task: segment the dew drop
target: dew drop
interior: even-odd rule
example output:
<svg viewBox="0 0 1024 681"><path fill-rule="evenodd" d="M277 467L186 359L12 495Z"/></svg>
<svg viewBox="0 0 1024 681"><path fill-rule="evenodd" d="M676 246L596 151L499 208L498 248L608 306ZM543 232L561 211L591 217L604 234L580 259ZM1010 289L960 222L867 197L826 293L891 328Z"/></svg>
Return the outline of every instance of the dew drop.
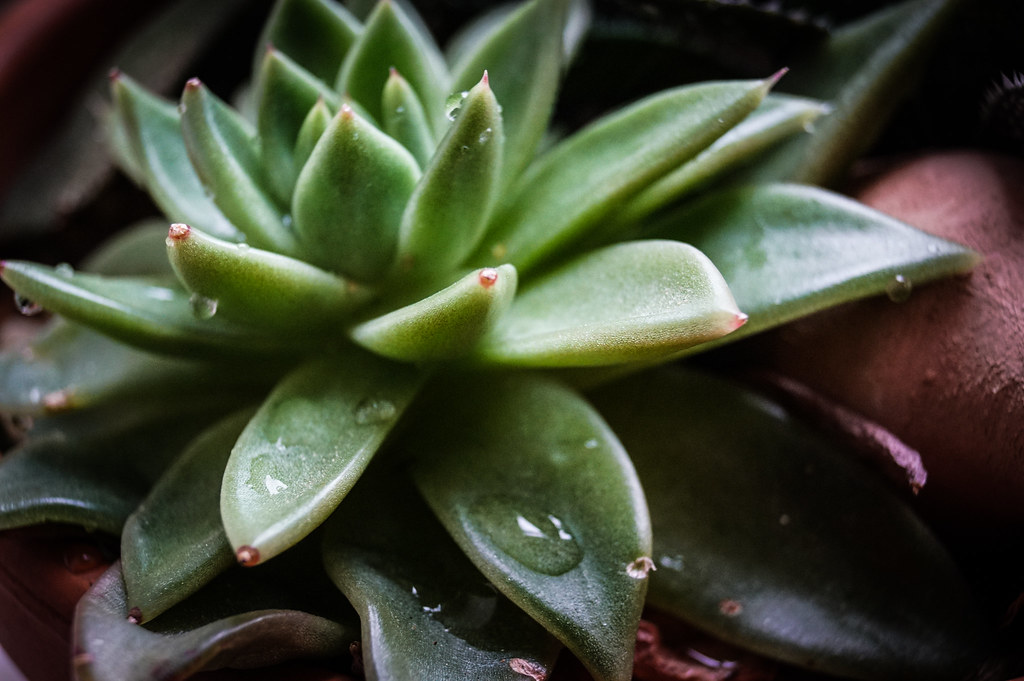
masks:
<svg viewBox="0 0 1024 681"><path fill-rule="evenodd" d="M452 121L456 120L464 100L468 97L469 91L463 91L461 92L453 93L446 99L445 112L448 120Z"/></svg>
<svg viewBox="0 0 1024 681"><path fill-rule="evenodd" d="M397 408L391 401L381 398L369 397L360 401L357 405L355 411L355 418L357 423L361 425L369 425L385 423L394 419L397 414Z"/></svg>
<svg viewBox="0 0 1024 681"><path fill-rule="evenodd" d="M186 105L183 102L178 104L177 109L178 113L182 115L186 113L187 109Z"/></svg>
<svg viewBox="0 0 1024 681"><path fill-rule="evenodd" d="M405 114L405 110L406 110L404 106L397 106L395 109L395 113L399 115Z"/></svg>
<svg viewBox="0 0 1024 681"><path fill-rule="evenodd" d="M910 297L912 290L912 285L909 279L900 274L896 274L889 282L886 287L886 293L889 299L894 302L899 303L907 301Z"/></svg>
<svg viewBox="0 0 1024 681"><path fill-rule="evenodd" d="M211 318L217 313L218 301L198 294L192 294L189 300L189 304L192 312L195 317L202 320L207 320Z"/></svg>
<svg viewBox="0 0 1024 681"><path fill-rule="evenodd" d="M249 244L243 242L235 243L236 250L242 255L247 255L251 248Z"/></svg>
<svg viewBox="0 0 1024 681"><path fill-rule="evenodd" d="M15 306L22 315L29 316L34 316L43 312L43 307L25 296L15 291L14 298Z"/></svg>
<svg viewBox="0 0 1024 681"><path fill-rule="evenodd" d="M658 563L662 568L677 571L682 571L684 564L684 558L680 555L664 555L659 558Z"/></svg>
<svg viewBox="0 0 1024 681"><path fill-rule="evenodd" d="M598 447L599 443L596 438L592 438L584 441L584 447L587 449L594 449Z"/></svg>
<svg viewBox="0 0 1024 681"><path fill-rule="evenodd" d="M491 139L493 132L492 128L488 127L479 135L478 140L480 144L485 144Z"/></svg>
<svg viewBox="0 0 1024 681"><path fill-rule="evenodd" d="M55 266L55 270L58 275L65 278L71 278L74 274L74 270L73 266L68 263L61 263Z"/></svg>
<svg viewBox="0 0 1024 681"><path fill-rule="evenodd" d="M476 504L474 516L497 547L528 568L541 573L554 576L561 575L575 567L582 560L583 552L566 523L556 515L540 511L535 503L524 503L510 496L486 497Z"/></svg>

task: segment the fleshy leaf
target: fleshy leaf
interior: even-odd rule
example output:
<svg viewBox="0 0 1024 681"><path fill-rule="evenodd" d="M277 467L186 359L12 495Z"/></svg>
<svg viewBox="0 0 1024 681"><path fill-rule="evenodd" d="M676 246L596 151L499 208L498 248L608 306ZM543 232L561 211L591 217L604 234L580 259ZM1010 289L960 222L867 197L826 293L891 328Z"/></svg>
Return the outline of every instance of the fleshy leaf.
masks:
<svg viewBox="0 0 1024 681"><path fill-rule="evenodd" d="M819 188L801 185L769 184L721 191L658 222L656 233L664 237L686 239L704 252L714 262L728 282L738 304L750 318L747 324L727 341L755 333L848 300L880 294L901 281L917 284L969 270L979 259L978 254L962 246L931 236L852 200Z"/></svg>
<svg viewBox="0 0 1024 681"><path fill-rule="evenodd" d="M597 413L572 391L538 376L516 376L481 380L456 386L434 397L435 410L409 431L415 456L414 477L426 500L462 549L496 587L566 644L585 664L598 681L628 680L631 676L633 644L646 589L651 541L644 498L625 451ZM473 427L452 427L453 422Z"/></svg>
<svg viewBox="0 0 1024 681"><path fill-rule="evenodd" d="M19 294L51 311L141 349L177 356L194 357L231 357L243 353L274 353L279 345L245 327L235 325L215 316L204 318L216 311L213 301L191 299L183 290L144 279L115 278L80 272L67 272L61 269L20 261L0 262L0 277Z"/></svg>
<svg viewBox="0 0 1024 681"><path fill-rule="evenodd" d="M434 134L422 105L415 91L396 69L392 69L383 91L382 100L381 123L385 132L404 146L413 156L421 167L425 167L434 153L436 145Z"/></svg>
<svg viewBox="0 0 1024 681"><path fill-rule="evenodd" d="M657 94L601 119L555 147L533 164L495 213L482 248L474 262L510 262L522 271L545 259L583 235L609 213L651 183L701 151L757 107L775 80L739 81L691 85Z"/></svg>
<svg viewBox="0 0 1024 681"><path fill-rule="evenodd" d="M589 253L525 285L492 331L476 346L475 357L486 363L544 367L595 366L662 358L672 353L728 334L743 324L747 317L739 311L721 274L707 257L691 246L673 241L649 240L622 243Z"/></svg>
<svg viewBox="0 0 1024 681"><path fill-rule="evenodd" d="M527 678L547 678L561 646L547 631L490 585L444 531L401 471L370 469L329 522L324 537L324 560L327 572L360 613L363 625L361 654L368 679L486 679L490 681L522 681Z"/></svg>
<svg viewBox="0 0 1024 681"><path fill-rule="evenodd" d="M295 575L268 574L261 577L233 573L229 579L215 583L173 611L177 626L161 631L153 631L130 621L119 563L115 563L93 586L80 602L75 614L73 638L76 655L73 662L75 676L82 681L157 681L161 679L184 679L201 670L228 667L250 668L269 665L299 657L331 657L344 649L359 633L349 609L337 608L337 619L289 608L297 599L285 590Z"/></svg>
<svg viewBox="0 0 1024 681"><path fill-rule="evenodd" d="M423 32L420 20L412 14L412 7L396 2L379 2L367 19L363 31L348 53L340 69L335 85L337 91L346 93L366 108L374 119L381 120L381 95L392 67L400 72L409 82L423 106L436 136L440 136L444 119L444 100L449 90L447 70L443 58L431 37Z"/></svg>
<svg viewBox="0 0 1024 681"><path fill-rule="evenodd" d="M320 139L299 177L292 203L294 224L307 260L325 269L362 281L373 281L387 272L394 260L402 212L421 174L415 159L401 145L358 115L348 105L344 106Z"/></svg>
<svg viewBox="0 0 1024 681"><path fill-rule="evenodd" d="M482 80L470 91L462 102L457 118L441 143L410 198L403 215L399 239L399 266L404 270L427 274L454 271L458 265L476 246L482 235L498 194L505 139L503 131L501 109L490 88L486 71Z"/></svg>
<svg viewBox="0 0 1024 681"><path fill-rule="evenodd" d="M296 237L284 224L284 215L261 184L263 173L259 164L259 150L255 132L249 124L214 95L197 79L190 79L185 87L181 102L181 132L192 163L200 179L209 191L216 205L246 237L246 242L254 246L292 255L296 250Z"/></svg>
<svg viewBox="0 0 1024 681"><path fill-rule="evenodd" d="M637 222L703 187L726 172L748 162L762 151L795 133L809 130L814 121L829 111L829 107L818 101L785 95L770 94L758 108L696 157L643 190L614 216L614 220L621 223Z"/></svg>
<svg viewBox="0 0 1024 681"><path fill-rule="evenodd" d="M507 144L501 184L508 186L531 161L546 130L552 112L562 70L562 38L568 12L569 0L533 0L494 21L452 68L452 82L454 91L467 90L475 84L485 69L494 83L495 95L502 106Z"/></svg>
<svg viewBox="0 0 1024 681"><path fill-rule="evenodd" d="M236 443L224 475L220 508L225 529L240 562L249 565L267 560L299 541L325 520L346 495L416 393L423 379L419 373L408 366L393 364L352 349L347 355L314 360L289 373L264 403Z"/></svg>
<svg viewBox="0 0 1024 681"><path fill-rule="evenodd" d="M511 303L517 287L516 270L508 264L497 268L486 268L472 272L448 287L429 297L358 325L349 333L354 341L378 354L397 360L417 362L451 359L464 355L497 321Z"/></svg>
<svg viewBox="0 0 1024 681"><path fill-rule="evenodd" d="M829 101L834 111L816 127L814 135L794 139L758 166L755 175L758 179L781 180L823 185L836 182L854 160L871 147L913 81L927 51L961 0L911 0L885 9L835 32L815 54L794 70L794 82L786 85L794 91Z"/></svg>
<svg viewBox="0 0 1024 681"><path fill-rule="evenodd" d="M16 449L5 455L0 466L0 528L5 529L49 522L76 524L117 535L126 519L145 495L152 483L194 435L238 401L200 397L181 405L139 400L127 407L121 404L99 409L60 414L37 420L25 441Z"/></svg>
<svg viewBox="0 0 1024 681"><path fill-rule="evenodd" d="M342 323L356 306L367 299L369 294L366 290L305 262L271 252L216 239L184 225L172 225L167 240L168 257L180 279L193 293L217 302L217 311L227 319L286 337L295 335L298 330L322 336L340 333Z"/></svg>
<svg viewBox="0 0 1024 681"><path fill-rule="evenodd" d="M592 397L630 452L647 495L654 527L656 572L652 573L649 602L743 647L827 674L860 679L961 678L982 640L978 609L949 554L910 509L855 461L790 418L778 405L719 381L668 367L607 386Z"/></svg>
<svg viewBox="0 0 1024 681"><path fill-rule="evenodd" d="M233 565L235 561L221 522L219 508L221 483L223 472L233 445L252 415L252 410L245 410L227 418L205 431L184 450L128 519L121 535L121 559L128 606L138 622L150 620L193 593Z"/></svg>
<svg viewBox="0 0 1024 681"><path fill-rule="evenodd" d="M257 82L255 98L257 110L257 128L261 144L262 164L266 174L265 179L282 205L289 205L300 168L295 165L294 151L301 128L309 112L321 97L334 110L340 105L339 97L327 85L305 70L280 51L269 47L264 57Z"/></svg>
<svg viewBox="0 0 1024 681"><path fill-rule="evenodd" d="M124 74L116 74L112 81L116 121L126 134L135 166L141 175L147 191L167 218L196 225L213 234L223 238L237 240L240 234L206 194L191 164L181 135L180 118L175 105L147 92Z"/></svg>
<svg viewBox="0 0 1024 681"><path fill-rule="evenodd" d="M317 143L329 126L333 116L322 96L310 110L300 128L296 142L294 153L295 168L300 170L308 160Z"/></svg>
<svg viewBox="0 0 1024 681"><path fill-rule="evenodd" d="M342 4L329 0L283 0L277 3L263 30L257 47L258 51L253 71L258 71L266 46L273 46L288 55L311 74L327 83L332 83L346 54L357 38L362 28L361 24Z"/></svg>

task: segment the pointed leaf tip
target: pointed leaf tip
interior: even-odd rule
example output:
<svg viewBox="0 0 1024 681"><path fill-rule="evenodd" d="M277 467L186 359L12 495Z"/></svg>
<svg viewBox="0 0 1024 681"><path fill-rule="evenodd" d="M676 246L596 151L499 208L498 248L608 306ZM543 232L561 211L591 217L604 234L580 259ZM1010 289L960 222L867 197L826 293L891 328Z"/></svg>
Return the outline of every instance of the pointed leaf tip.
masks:
<svg viewBox="0 0 1024 681"><path fill-rule="evenodd" d="M185 85L185 91L195 91L199 90L202 86L201 80L197 77L193 77L188 80Z"/></svg>
<svg viewBox="0 0 1024 681"><path fill-rule="evenodd" d="M260 554L259 550L253 547L247 545L239 548L236 553L236 557L239 564L244 567L251 567L257 565L260 561Z"/></svg>
<svg viewBox="0 0 1024 681"><path fill-rule="evenodd" d="M498 281L499 275L498 271L493 268L484 268L479 271L478 278L481 285L485 288L490 288Z"/></svg>
<svg viewBox="0 0 1024 681"><path fill-rule="evenodd" d="M191 234L192 230L189 225L181 223L175 223L170 225L168 233L168 245L186 240Z"/></svg>
<svg viewBox="0 0 1024 681"><path fill-rule="evenodd" d="M770 88L771 87L778 83L789 71L789 67L783 67L776 72L767 79L767 83L768 83Z"/></svg>
<svg viewBox="0 0 1024 681"><path fill-rule="evenodd" d="M108 78L113 82L117 81L121 78L122 74L121 70L117 67L112 67L108 73Z"/></svg>
<svg viewBox="0 0 1024 681"><path fill-rule="evenodd" d="M487 70L484 70L483 75L481 80L481 84L489 87L489 75Z"/></svg>

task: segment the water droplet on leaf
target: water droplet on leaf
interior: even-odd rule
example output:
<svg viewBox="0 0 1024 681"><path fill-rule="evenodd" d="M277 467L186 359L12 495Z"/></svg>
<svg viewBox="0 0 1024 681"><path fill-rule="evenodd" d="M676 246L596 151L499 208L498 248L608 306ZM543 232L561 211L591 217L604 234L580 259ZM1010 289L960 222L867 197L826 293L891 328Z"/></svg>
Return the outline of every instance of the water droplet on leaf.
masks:
<svg viewBox="0 0 1024 681"><path fill-rule="evenodd" d="M488 127L479 135L478 140L480 144L486 144L490 140L493 133L492 128Z"/></svg>
<svg viewBox="0 0 1024 681"><path fill-rule="evenodd" d="M451 121L456 120L461 108L463 102L468 97L469 91L461 91L463 92L454 93L447 97L445 111L447 118Z"/></svg>
<svg viewBox="0 0 1024 681"><path fill-rule="evenodd" d="M245 255L251 250L251 247L248 243L240 242L235 245L236 249L240 254Z"/></svg>
<svg viewBox="0 0 1024 681"><path fill-rule="evenodd" d="M74 270L73 266L68 263L59 263L55 268L57 274L65 278L71 278L74 274Z"/></svg>
<svg viewBox="0 0 1024 681"><path fill-rule="evenodd" d="M14 297L15 306L22 315L29 316L34 316L43 312L43 307L18 292L15 292Z"/></svg>
<svg viewBox="0 0 1024 681"><path fill-rule="evenodd" d="M193 314L197 319L206 320L211 318L217 313L218 301L198 294L192 294L189 300L189 304Z"/></svg>
<svg viewBox="0 0 1024 681"><path fill-rule="evenodd" d="M373 398L362 399L355 408L355 418L357 423L361 425L369 425L385 423L395 418L397 414L397 409L391 401L381 398Z"/></svg>
<svg viewBox="0 0 1024 681"><path fill-rule="evenodd" d="M886 287L886 293L890 300L897 303L901 303L908 300L912 291L912 285L909 279L900 274L896 274L889 282Z"/></svg>
<svg viewBox="0 0 1024 681"><path fill-rule="evenodd" d="M526 504L510 497L488 497L475 506L473 515L497 547L528 568L537 572L554 576L561 575L575 567L582 560L583 552L566 523L556 515L537 510L536 504Z"/></svg>

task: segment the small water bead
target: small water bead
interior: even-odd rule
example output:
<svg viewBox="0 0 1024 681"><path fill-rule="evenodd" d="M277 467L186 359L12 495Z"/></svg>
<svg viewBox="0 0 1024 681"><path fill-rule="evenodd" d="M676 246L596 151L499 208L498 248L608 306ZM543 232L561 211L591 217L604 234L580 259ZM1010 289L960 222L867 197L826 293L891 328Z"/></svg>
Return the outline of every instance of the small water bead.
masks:
<svg viewBox="0 0 1024 681"><path fill-rule="evenodd" d="M55 266L55 270L58 275L65 278L71 278L74 274L74 270L73 266L68 263L61 263Z"/></svg>
<svg viewBox="0 0 1024 681"><path fill-rule="evenodd" d="M189 303L192 313L197 319L204 320L208 320L215 316L218 306L218 301L195 293L190 296Z"/></svg>
<svg viewBox="0 0 1024 681"><path fill-rule="evenodd" d="M15 291L14 296L15 305L20 314L27 316L34 316L43 312L43 307L25 296Z"/></svg>
<svg viewBox="0 0 1024 681"><path fill-rule="evenodd" d="M397 408L391 401L381 398L373 397L369 397L360 401L357 405L355 411L355 419L358 424L363 425L369 425L386 423L394 419L397 415Z"/></svg>
<svg viewBox="0 0 1024 681"><path fill-rule="evenodd" d="M452 121L456 120L464 101L469 95L469 91L461 91L463 92L453 93L447 98L445 106L445 112L448 120Z"/></svg>
<svg viewBox="0 0 1024 681"><path fill-rule="evenodd" d="M909 299L912 292L912 282L901 274L896 274L889 282L886 287L886 293L889 299L894 302L899 303L905 302Z"/></svg>
<svg viewBox="0 0 1024 681"><path fill-rule="evenodd" d="M242 242L240 242L235 245L236 249L239 253L246 256L251 249L251 247L249 244Z"/></svg>
<svg viewBox="0 0 1024 681"><path fill-rule="evenodd" d="M526 567L534 571L553 576L564 574L579 564L583 557L583 552L568 525L556 515L537 510L536 504L524 504L512 497L496 496L486 498L474 505L473 516L498 548Z"/></svg>
<svg viewBox="0 0 1024 681"><path fill-rule="evenodd" d="M492 128L488 127L479 135L478 140L480 144L486 144L491 138L493 134Z"/></svg>

